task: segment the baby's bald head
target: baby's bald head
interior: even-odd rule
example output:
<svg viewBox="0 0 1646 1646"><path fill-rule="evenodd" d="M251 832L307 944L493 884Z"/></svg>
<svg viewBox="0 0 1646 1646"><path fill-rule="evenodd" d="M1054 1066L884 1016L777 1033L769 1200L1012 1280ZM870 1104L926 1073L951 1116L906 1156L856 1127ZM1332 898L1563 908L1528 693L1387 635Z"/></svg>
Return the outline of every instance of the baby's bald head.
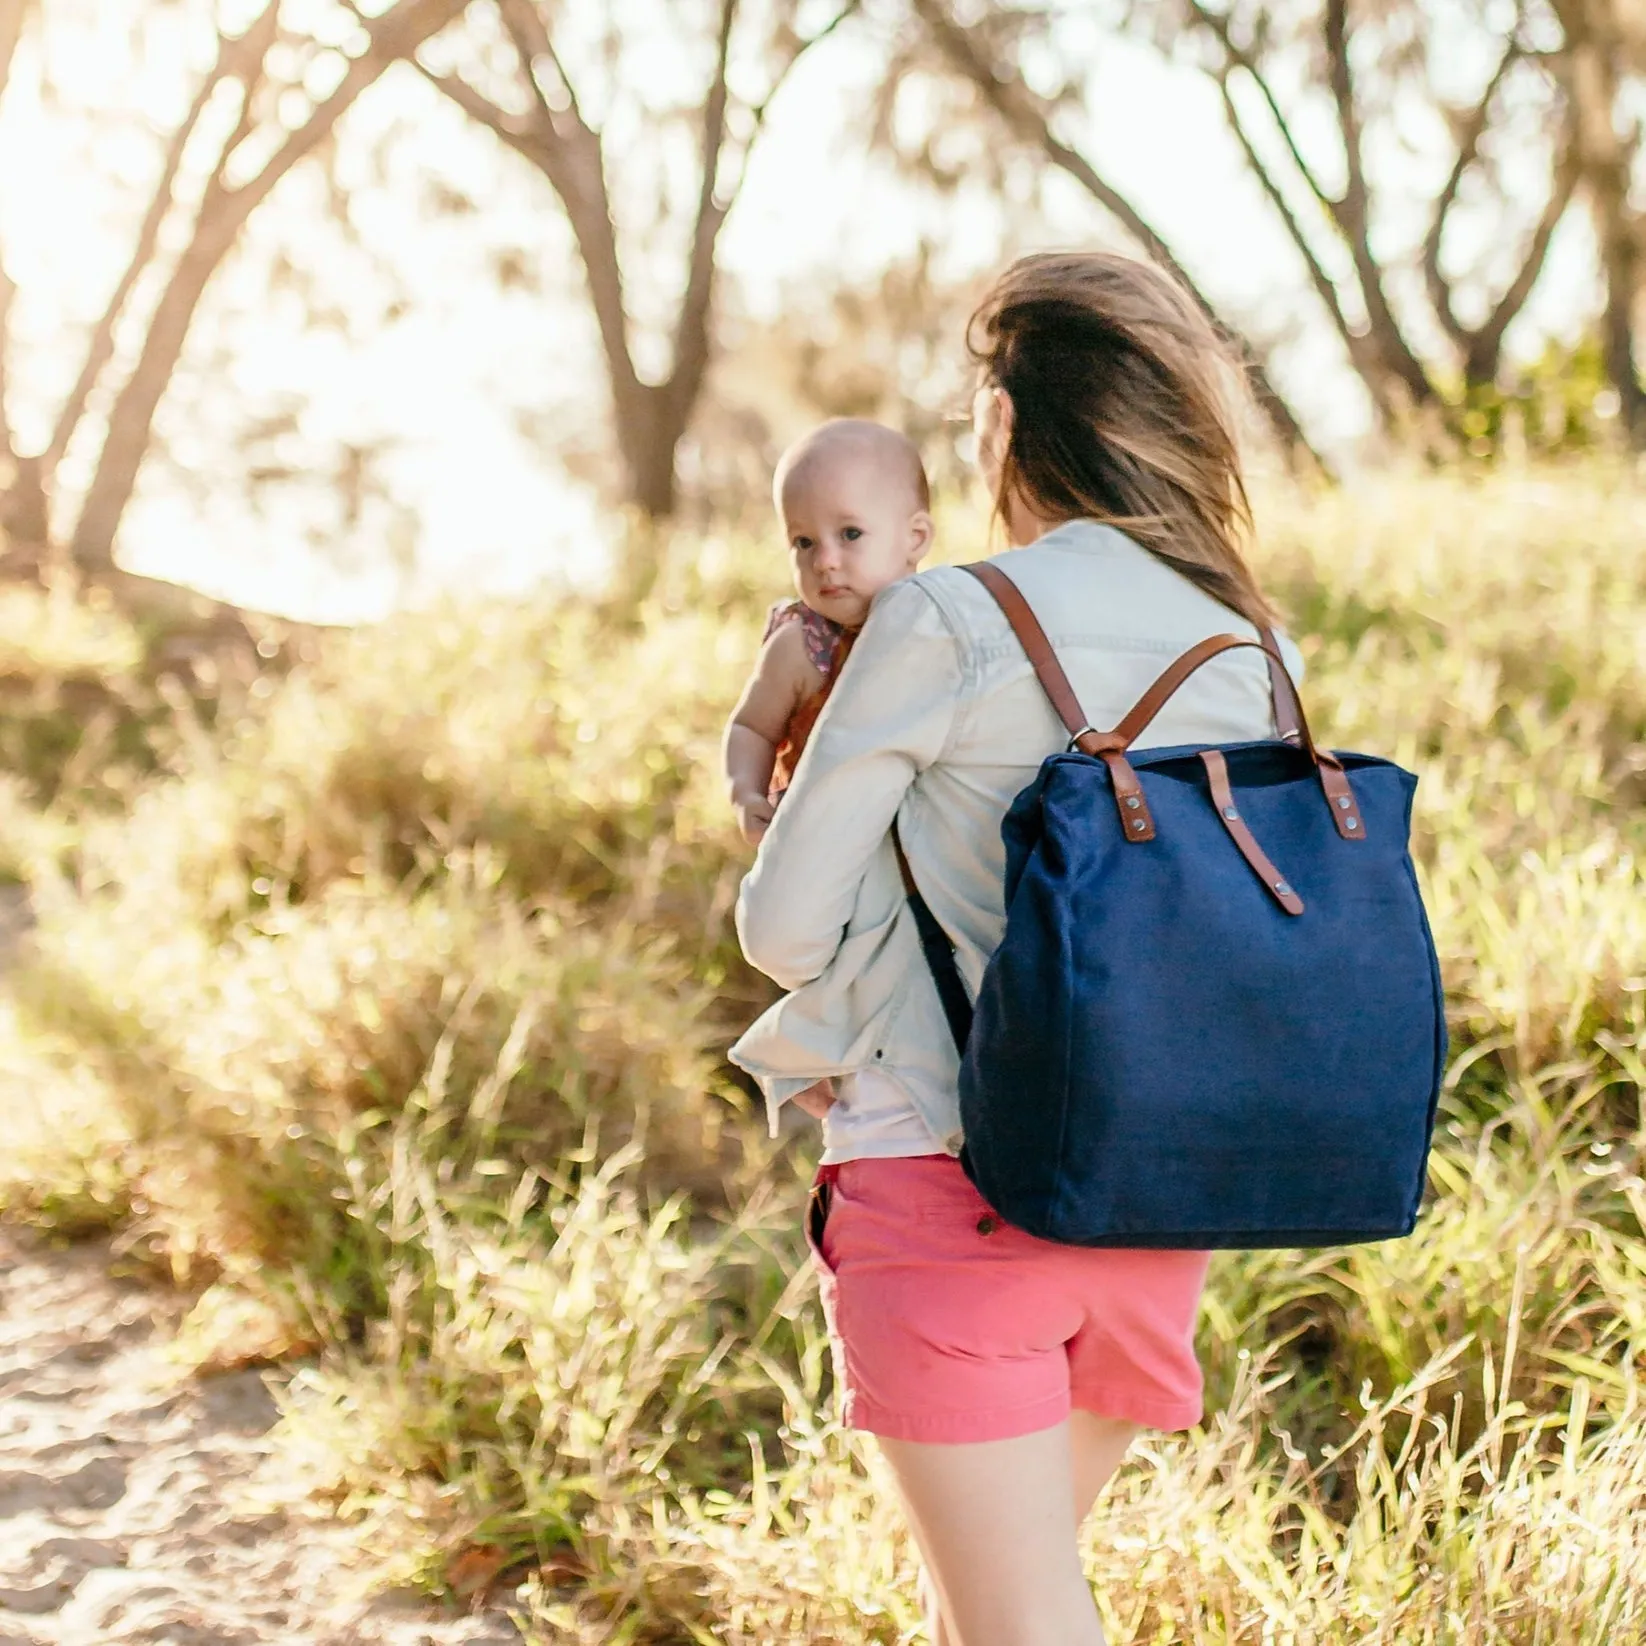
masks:
<svg viewBox="0 0 1646 1646"><path fill-rule="evenodd" d="M866 419L835 419L811 432L785 451L774 476L774 501L782 518L801 598L816 611L849 629L860 627L877 592L914 572L929 546L933 533L928 482L915 445L901 433Z"/></svg>
<svg viewBox="0 0 1646 1646"><path fill-rule="evenodd" d="M773 481L774 505L783 514L791 488L798 490L821 478L849 479L855 474L865 484L901 491L907 498L911 512L930 510L930 492L926 474L915 444L900 432L867 419L837 418L821 425L790 445L778 462Z"/></svg>

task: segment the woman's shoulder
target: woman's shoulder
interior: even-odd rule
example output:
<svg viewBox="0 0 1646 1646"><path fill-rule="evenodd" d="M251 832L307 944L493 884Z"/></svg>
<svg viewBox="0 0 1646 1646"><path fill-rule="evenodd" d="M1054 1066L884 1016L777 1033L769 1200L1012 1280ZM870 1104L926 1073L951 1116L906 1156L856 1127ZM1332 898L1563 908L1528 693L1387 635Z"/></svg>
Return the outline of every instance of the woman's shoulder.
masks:
<svg viewBox="0 0 1646 1646"><path fill-rule="evenodd" d="M1029 545L993 556L987 562L1011 579L1055 647L1064 645L1159 657L1161 667L1208 633L1229 632L1256 639L1256 629L1120 530L1091 521L1077 521L1058 528ZM944 565L924 571L897 588L923 591L913 599L933 609L964 648L988 651L1011 642L1011 625L990 590L963 565ZM1289 634L1277 625L1281 655L1295 676L1301 676L1303 658ZM909 612L904 621L917 621L919 612Z"/></svg>

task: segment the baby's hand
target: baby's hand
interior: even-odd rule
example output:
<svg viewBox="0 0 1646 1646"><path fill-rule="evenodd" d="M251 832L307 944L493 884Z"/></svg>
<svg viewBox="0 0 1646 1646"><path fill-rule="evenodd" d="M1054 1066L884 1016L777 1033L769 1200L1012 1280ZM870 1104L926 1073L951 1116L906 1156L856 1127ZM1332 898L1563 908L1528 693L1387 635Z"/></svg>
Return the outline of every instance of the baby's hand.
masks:
<svg viewBox="0 0 1646 1646"><path fill-rule="evenodd" d="M744 840L751 845L757 845L769 826L774 814L774 808L767 796L755 794L738 797L734 802L740 831Z"/></svg>
<svg viewBox="0 0 1646 1646"><path fill-rule="evenodd" d="M820 1121L837 1100L832 1080L826 1078L796 1094L792 1100L798 1108Z"/></svg>

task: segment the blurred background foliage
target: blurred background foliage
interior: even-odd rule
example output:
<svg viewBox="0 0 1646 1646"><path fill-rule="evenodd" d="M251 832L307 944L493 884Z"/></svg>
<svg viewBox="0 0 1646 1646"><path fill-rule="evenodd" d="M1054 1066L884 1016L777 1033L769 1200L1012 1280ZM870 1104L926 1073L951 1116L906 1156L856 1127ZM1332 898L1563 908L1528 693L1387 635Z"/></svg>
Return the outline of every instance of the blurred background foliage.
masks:
<svg viewBox="0 0 1646 1646"><path fill-rule="evenodd" d="M831 1422L826 1347L796 1225L812 1140L769 1140L723 1049L770 993L737 955L728 916L745 861L716 779L718 733L785 574L764 501L774 451L810 418L849 412L907 427L937 479L943 557L984 551L983 512L965 492L963 325L981 275L1015 249L1062 240L1131 245L1179 269L1249 362L1260 570L1308 654L1311 710L1336 744L1382 751L1421 771L1414 839L1447 981L1455 1051L1420 1231L1389 1247L1220 1257L1201 1328L1211 1394L1203 1432L1142 1443L1089 1535L1112 1637L1147 1642L1597 1642L1646 1628L1646 1450L1637 1401L1646 1307L1641 1094L1646 1082L1646 425L1634 329L1640 309L1642 13L1628 2L967 5L944 0L223 4L155 0L110 20L79 0L0 0L0 948L0 1211L63 1239L106 1233L123 1261L194 1299L182 1347L198 1366L271 1365L293 1492L355 1517L383 1573L465 1596L490 1584L541 1640L895 1641L915 1626L914 1555L860 1448ZM1204 189L1174 194L1169 151L1193 139Z"/></svg>

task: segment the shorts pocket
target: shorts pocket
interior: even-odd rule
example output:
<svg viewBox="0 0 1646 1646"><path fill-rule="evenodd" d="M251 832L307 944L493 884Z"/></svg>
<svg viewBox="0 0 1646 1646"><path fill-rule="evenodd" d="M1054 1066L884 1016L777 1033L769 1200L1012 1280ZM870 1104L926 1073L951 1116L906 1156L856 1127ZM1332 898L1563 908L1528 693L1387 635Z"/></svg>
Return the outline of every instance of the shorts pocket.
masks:
<svg viewBox="0 0 1646 1646"><path fill-rule="evenodd" d="M825 1272L832 1274L834 1269L824 1251L828 1218L834 1200L834 1183L826 1177L814 1183L808 1195L803 1221L805 1239L815 1261Z"/></svg>

